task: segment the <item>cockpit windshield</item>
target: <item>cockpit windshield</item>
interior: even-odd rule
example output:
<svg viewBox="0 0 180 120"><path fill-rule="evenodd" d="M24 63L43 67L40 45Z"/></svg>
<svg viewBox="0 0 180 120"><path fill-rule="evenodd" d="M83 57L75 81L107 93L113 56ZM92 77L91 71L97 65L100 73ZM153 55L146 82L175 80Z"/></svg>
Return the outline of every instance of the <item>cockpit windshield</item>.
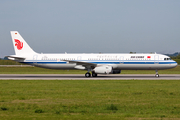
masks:
<svg viewBox="0 0 180 120"><path fill-rule="evenodd" d="M164 58L164 60L171 60L171 58Z"/></svg>

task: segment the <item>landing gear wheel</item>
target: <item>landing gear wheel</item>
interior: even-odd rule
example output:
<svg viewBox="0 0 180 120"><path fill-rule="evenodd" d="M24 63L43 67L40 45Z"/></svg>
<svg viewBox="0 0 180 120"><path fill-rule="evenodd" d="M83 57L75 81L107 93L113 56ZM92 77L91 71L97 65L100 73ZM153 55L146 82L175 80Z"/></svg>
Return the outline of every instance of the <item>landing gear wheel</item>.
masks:
<svg viewBox="0 0 180 120"><path fill-rule="evenodd" d="M159 74L156 74L155 77L159 77Z"/></svg>
<svg viewBox="0 0 180 120"><path fill-rule="evenodd" d="M159 77L158 70L154 70L156 71L156 73L155 77Z"/></svg>
<svg viewBox="0 0 180 120"><path fill-rule="evenodd" d="M91 77L91 75L88 71L85 75L85 77Z"/></svg>
<svg viewBox="0 0 180 120"><path fill-rule="evenodd" d="M97 77L97 74L96 73L92 73L92 77Z"/></svg>

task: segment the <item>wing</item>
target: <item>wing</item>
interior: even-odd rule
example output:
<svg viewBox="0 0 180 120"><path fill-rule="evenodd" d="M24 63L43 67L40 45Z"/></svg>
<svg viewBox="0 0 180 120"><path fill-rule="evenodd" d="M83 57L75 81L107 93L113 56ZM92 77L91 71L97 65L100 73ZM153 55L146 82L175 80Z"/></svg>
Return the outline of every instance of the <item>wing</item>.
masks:
<svg viewBox="0 0 180 120"><path fill-rule="evenodd" d="M97 65L98 64L86 62L80 61L74 61L66 60L62 60L70 63L74 63L78 66L74 67L77 69L94 69ZM81 66L82 66L82 67L81 68Z"/></svg>

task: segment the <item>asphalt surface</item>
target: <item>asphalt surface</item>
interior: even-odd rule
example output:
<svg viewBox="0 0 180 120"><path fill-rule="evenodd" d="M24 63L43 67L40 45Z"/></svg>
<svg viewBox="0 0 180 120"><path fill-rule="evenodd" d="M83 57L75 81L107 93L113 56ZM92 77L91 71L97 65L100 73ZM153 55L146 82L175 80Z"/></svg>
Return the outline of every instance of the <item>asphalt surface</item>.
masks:
<svg viewBox="0 0 180 120"><path fill-rule="evenodd" d="M160 74L160 77L156 78L154 74L120 74L102 75L98 75L98 77L91 77L87 78L83 75L85 74L0 74L0 80L180 80L180 74Z"/></svg>

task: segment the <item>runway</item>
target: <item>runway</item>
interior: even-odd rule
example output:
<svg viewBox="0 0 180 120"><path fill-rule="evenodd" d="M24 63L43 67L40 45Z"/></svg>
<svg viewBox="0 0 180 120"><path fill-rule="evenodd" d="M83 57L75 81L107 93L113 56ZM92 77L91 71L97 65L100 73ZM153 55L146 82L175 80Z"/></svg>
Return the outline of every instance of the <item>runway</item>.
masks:
<svg viewBox="0 0 180 120"><path fill-rule="evenodd" d="M160 74L160 77L158 78L156 78L154 74L121 74L113 75L115 74L107 75L98 75L98 77L91 77L87 78L83 75L85 74L0 74L0 80L180 80L180 74Z"/></svg>

